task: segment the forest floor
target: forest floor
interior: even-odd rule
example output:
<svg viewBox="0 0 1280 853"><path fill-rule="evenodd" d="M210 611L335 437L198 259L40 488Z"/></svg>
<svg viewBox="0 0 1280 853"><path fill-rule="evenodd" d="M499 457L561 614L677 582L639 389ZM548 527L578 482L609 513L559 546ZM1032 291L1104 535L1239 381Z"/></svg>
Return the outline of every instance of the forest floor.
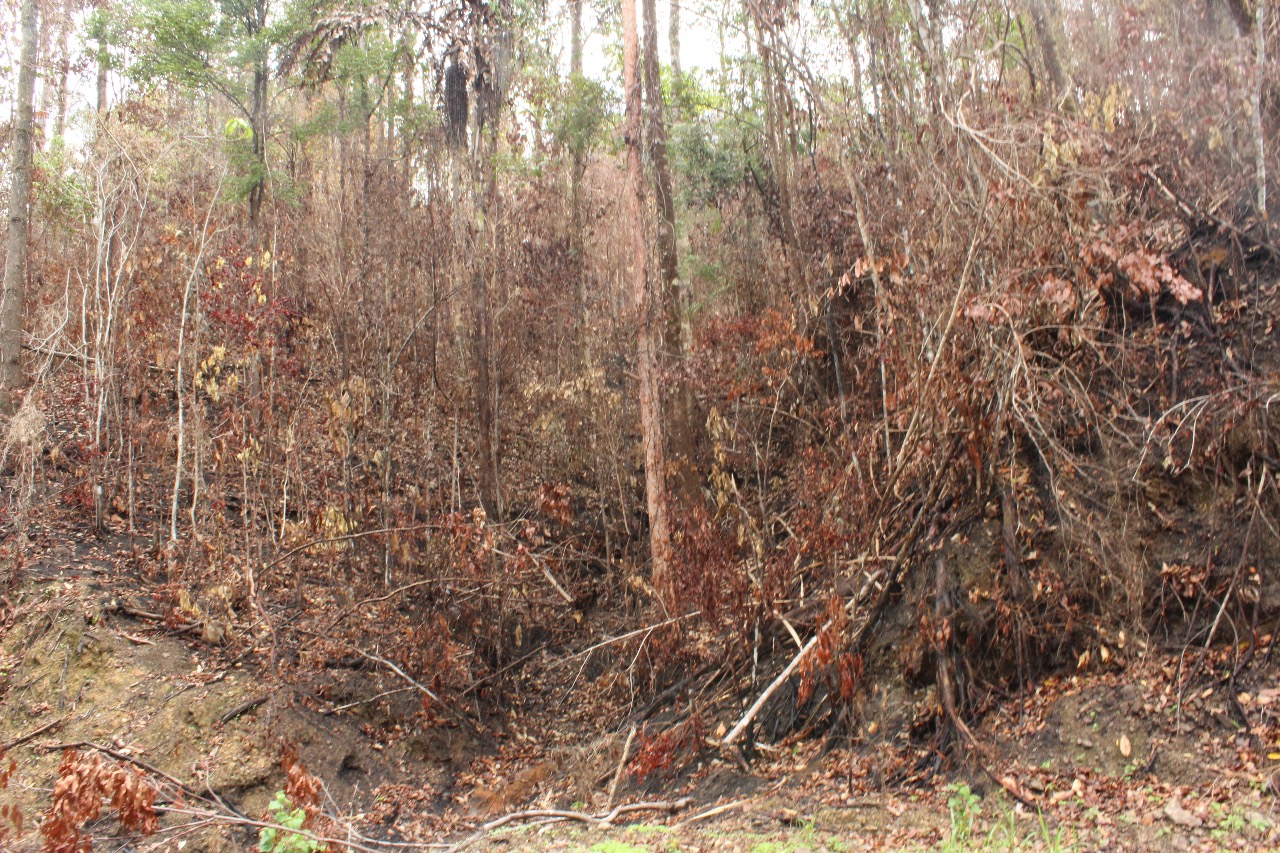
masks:
<svg viewBox="0 0 1280 853"><path fill-rule="evenodd" d="M1130 655L1124 665L1050 677L1019 699L998 702L982 719L967 764L944 760L930 744L863 731L862 743L826 748L820 738L758 746L749 765L720 755L708 730L678 772L659 767L645 780L618 771L622 734L603 730L610 715L574 691L582 671L549 680L552 665L519 680L505 715L486 718L479 732L418 712L416 692L377 668L332 669L301 680L275 677L265 648L231 651L199 628L167 624L124 594L135 587L119 566L123 539L32 537L43 554L6 595L0 631L0 741L17 765L5 796L26 814L25 833L12 842L15 850L38 850L38 817L47 810L63 750L69 745L131 763L173 788L183 789L158 836L141 841L118 838L108 817L93 827L101 850L251 850L272 794L284 786L280 743L294 743L307 770L322 781L332 816L315 830L380 849L372 839L494 850L675 851L925 850L930 849L1165 850L1280 849L1280 681L1272 636L1263 638L1244 680L1190 684L1179 676L1201 654L1211 671L1230 674L1229 650L1151 649ZM475 828L519 811L561 809L584 816L611 811L610 787L617 803L675 803L678 808L623 812L614 826L529 815L477 835ZM654 746L641 730L631 755Z"/></svg>

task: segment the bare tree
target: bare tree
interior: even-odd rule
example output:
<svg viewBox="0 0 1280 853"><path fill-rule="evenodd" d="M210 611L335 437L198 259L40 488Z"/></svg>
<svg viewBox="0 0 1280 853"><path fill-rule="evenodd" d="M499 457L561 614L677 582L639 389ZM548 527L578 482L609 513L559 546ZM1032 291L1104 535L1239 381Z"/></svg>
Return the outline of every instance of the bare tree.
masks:
<svg viewBox="0 0 1280 853"><path fill-rule="evenodd" d="M660 330L653 306L653 293L648 283L645 225L647 219L643 170L641 160L641 92L639 74L639 49L635 0L622 0L625 113L624 131L627 153L632 253L632 284L637 317L637 368L639 383L639 402L645 461L645 475L653 583L661 600L669 605L673 598L669 564L670 546L666 509L661 400L657 387L657 360Z"/></svg>
<svg viewBox="0 0 1280 853"><path fill-rule="evenodd" d="M37 59L36 53L38 8L36 0L23 0L20 25L22 36L17 96L17 119L15 128L12 160L8 242L0 307L0 408L9 408L12 403L12 393L25 382L20 362L22 337L24 286L30 211L29 202L32 178L32 160L34 123L33 104Z"/></svg>

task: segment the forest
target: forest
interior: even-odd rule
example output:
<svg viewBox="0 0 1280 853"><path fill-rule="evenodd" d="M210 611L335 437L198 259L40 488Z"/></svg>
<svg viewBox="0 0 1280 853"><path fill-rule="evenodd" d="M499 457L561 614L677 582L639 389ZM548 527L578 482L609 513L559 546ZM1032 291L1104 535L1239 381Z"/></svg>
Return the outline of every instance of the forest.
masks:
<svg viewBox="0 0 1280 853"><path fill-rule="evenodd" d="M1280 848L1280 422L1280 250L1269 234L1280 119L1280 10L1267 0L273 0L1 0L0 203L7 211L0 323L0 851L81 851L736 850L1259 850Z"/></svg>

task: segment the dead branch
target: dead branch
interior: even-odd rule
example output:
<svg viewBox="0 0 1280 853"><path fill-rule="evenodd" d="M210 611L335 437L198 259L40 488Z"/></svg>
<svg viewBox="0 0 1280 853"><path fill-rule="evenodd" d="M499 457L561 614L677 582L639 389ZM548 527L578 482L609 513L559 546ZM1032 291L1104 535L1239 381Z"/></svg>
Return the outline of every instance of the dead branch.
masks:
<svg viewBox="0 0 1280 853"><path fill-rule="evenodd" d="M448 853L458 853L482 839L490 832L513 822L544 818L556 821L574 820L591 824L601 827L611 827L618 818L625 814L646 811L664 811L672 813L682 810L690 804L691 799L687 797L673 801L661 801L636 803L616 806L606 813L592 814L576 811L545 809L538 809L515 812L502 816L479 827L473 834L449 849Z"/></svg>
<svg viewBox="0 0 1280 853"><path fill-rule="evenodd" d="M142 760L109 747L89 741L76 741L74 742L50 743L42 744L36 747L37 751L44 752L60 751L70 749L91 749L107 755L117 760L131 764L171 784L187 795L206 802L207 798L179 779Z"/></svg>
<svg viewBox="0 0 1280 853"><path fill-rule="evenodd" d="M597 643L581 651L553 663L549 666L558 666L607 646L644 634L683 620L701 615L701 609L680 616L672 617L657 623L616 636Z"/></svg>
<svg viewBox="0 0 1280 853"><path fill-rule="evenodd" d="M623 746L619 761L610 786L608 795L607 806L612 807L615 802L619 785L629 754L632 743L637 732L637 726L633 724Z"/></svg>
<svg viewBox="0 0 1280 853"><path fill-rule="evenodd" d="M807 654L816 646L822 629L820 629L792 659L782 672L761 694L744 715L725 736L719 745L723 749L732 746L758 714L769 699L786 681L799 665ZM828 626L824 624L823 629Z"/></svg>
<svg viewBox="0 0 1280 853"><path fill-rule="evenodd" d="M387 848L410 849L437 849L448 848L448 845L440 843L422 843L380 842L373 839L365 839L381 846L374 847L359 843L348 838L336 838L319 835L304 829L295 829L273 822L256 820L238 815L233 815L203 810L168 806L156 806L157 811L173 814L187 815L198 819L219 823L265 829L274 829L285 835L296 835L322 845L332 845L339 849L346 849L368 853L385 853Z"/></svg>
<svg viewBox="0 0 1280 853"><path fill-rule="evenodd" d="M380 656L365 651L356 647L352 649L359 655L371 661L381 664L403 679L449 713L457 721L463 723L474 732L478 734L480 730L476 723L462 711L456 710L443 700L433 691L410 676L394 663Z"/></svg>
<svg viewBox="0 0 1280 853"><path fill-rule="evenodd" d="M65 721L66 717L60 717L33 731L23 735L7 743L0 747L0 756L12 749L23 744L52 729Z"/></svg>
<svg viewBox="0 0 1280 853"><path fill-rule="evenodd" d="M225 724L241 715L258 707L268 701L270 697L269 694L263 694L242 703L224 714L220 718L220 722Z"/></svg>

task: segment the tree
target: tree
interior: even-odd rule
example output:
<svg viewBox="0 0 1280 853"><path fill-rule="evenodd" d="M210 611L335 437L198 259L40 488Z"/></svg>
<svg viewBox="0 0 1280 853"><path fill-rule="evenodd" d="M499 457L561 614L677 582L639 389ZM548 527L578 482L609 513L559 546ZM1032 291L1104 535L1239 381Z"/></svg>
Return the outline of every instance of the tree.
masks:
<svg viewBox="0 0 1280 853"><path fill-rule="evenodd" d="M13 404L12 395L25 382L20 360L22 339L24 289L30 210L34 124L33 105L37 58L36 54L38 9L36 0L23 0L20 23L22 37L17 95L17 115L12 153L8 240L0 307L0 408L9 409Z"/></svg>
<svg viewBox="0 0 1280 853"><path fill-rule="evenodd" d="M659 278L658 291L661 295L666 321L666 348L681 368L673 373L679 377L672 402L674 410L669 432L677 487L681 497L690 498L697 493L697 480L693 465L693 398L687 382L683 378L692 347L687 290L679 276L676 223L671 171L667 151L666 130L659 58L656 0L643 0L645 104L647 115L647 140L654 185L657 218L656 239Z"/></svg>
<svg viewBox="0 0 1280 853"><path fill-rule="evenodd" d="M166 79L203 92L221 94L241 116L228 124L229 136L236 137L235 127L247 125L248 163L244 164L241 191L248 200L250 227L256 231L267 181L266 144L269 128L269 44L266 30L268 0L146 0L138 23L142 34L136 47L140 55L130 72L145 83Z"/></svg>
<svg viewBox="0 0 1280 853"><path fill-rule="evenodd" d="M1054 20L1046 0L1027 0L1027 7L1038 44L1045 70L1052 83L1055 97L1060 97L1068 88L1070 83L1061 61L1058 38L1056 37Z"/></svg>
<svg viewBox="0 0 1280 853"><path fill-rule="evenodd" d="M645 225L647 218L643 170L641 160L641 118L642 106L639 73L639 50L635 0L622 0L623 48L623 68L625 99L624 136L627 150L628 198L631 216L632 288L636 311L637 363L641 425L645 462L645 488L648 513L653 585L664 604L674 603L670 573L670 542L666 510L661 398L657 387L659 327L648 279Z"/></svg>

